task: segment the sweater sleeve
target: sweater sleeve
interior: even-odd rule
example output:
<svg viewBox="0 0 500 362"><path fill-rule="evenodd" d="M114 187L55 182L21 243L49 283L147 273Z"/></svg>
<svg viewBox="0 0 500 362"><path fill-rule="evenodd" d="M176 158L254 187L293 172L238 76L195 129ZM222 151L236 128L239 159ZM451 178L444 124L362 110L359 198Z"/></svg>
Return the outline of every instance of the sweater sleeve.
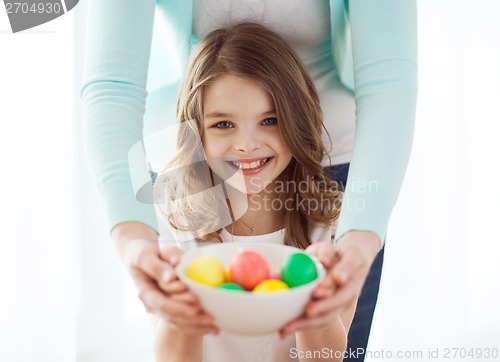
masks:
<svg viewBox="0 0 500 362"><path fill-rule="evenodd" d="M375 232L383 244L385 237L390 215L398 197L412 146L417 93L417 41L416 0L353 0L348 3L347 15L350 21L354 80L354 92L356 104L356 132L354 149L350 166L347 186L336 235L337 239L350 230L369 230Z"/></svg>
<svg viewBox="0 0 500 362"><path fill-rule="evenodd" d="M143 116L145 111L146 85L155 9L155 0L94 0L89 2L84 83L81 89L81 96L84 118L84 139L87 156L106 210L107 221L110 228L121 222L135 220L156 228L156 222L153 205L139 202L136 197L131 178L131 173L135 172L144 174L148 172L146 162L135 162L134 166L142 169L133 171L129 165L129 151L143 139Z"/></svg>

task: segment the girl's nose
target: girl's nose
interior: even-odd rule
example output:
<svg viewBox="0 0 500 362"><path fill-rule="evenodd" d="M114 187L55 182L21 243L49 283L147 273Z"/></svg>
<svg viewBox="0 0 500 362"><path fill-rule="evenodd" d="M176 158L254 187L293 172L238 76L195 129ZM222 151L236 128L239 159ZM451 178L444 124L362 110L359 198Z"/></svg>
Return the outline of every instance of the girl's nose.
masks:
<svg viewBox="0 0 500 362"><path fill-rule="evenodd" d="M260 148L262 144L260 138L256 132L249 131L243 131L239 134L234 146L236 150L241 152L250 153Z"/></svg>

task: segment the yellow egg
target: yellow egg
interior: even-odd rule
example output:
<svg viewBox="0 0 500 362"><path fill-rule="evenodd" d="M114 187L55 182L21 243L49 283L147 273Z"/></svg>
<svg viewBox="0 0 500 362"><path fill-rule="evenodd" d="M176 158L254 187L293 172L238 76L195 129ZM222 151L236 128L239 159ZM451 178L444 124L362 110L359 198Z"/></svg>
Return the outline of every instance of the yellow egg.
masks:
<svg viewBox="0 0 500 362"><path fill-rule="evenodd" d="M212 257L208 256L204 256L196 259L190 264L186 271L186 276L200 283L216 287L224 283L225 279L225 274L223 266L218 260Z"/></svg>
<svg viewBox="0 0 500 362"><path fill-rule="evenodd" d="M289 288L286 283L280 280L272 279L268 279L259 283L253 290L253 292L259 293L263 293L276 291L285 290Z"/></svg>

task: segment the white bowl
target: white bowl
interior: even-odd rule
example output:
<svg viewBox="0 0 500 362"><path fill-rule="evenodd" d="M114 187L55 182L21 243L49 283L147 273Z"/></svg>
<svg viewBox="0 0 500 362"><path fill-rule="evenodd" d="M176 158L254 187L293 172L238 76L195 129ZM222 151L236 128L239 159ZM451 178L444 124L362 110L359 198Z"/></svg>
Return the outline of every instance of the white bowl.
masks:
<svg viewBox="0 0 500 362"><path fill-rule="evenodd" d="M177 275L199 299L203 309L214 318L215 325L227 332L243 335L262 335L276 332L288 322L301 316L313 290L325 276L325 270L321 264L316 258L312 257L316 264L318 276L315 280L301 286L282 291L266 293L238 292L216 288L199 283L189 278L185 274L187 267L197 258L203 256L211 256L219 260L227 270L231 261L236 254L242 251L249 250L257 252L265 258L269 266L270 273L279 272L285 258L294 253L305 253L300 249L290 246L265 243L235 242L216 244L192 249L184 253L177 268Z"/></svg>

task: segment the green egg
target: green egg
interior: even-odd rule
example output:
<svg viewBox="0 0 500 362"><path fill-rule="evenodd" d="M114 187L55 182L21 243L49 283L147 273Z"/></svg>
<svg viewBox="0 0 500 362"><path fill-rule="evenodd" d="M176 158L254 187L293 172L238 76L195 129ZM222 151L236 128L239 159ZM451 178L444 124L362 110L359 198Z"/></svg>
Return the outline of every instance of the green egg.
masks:
<svg viewBox="0 0 500 362"><path fill-rule="evenodd" d="M235 283L229 282L227 282L222 284L218 287L220 288L233 291L244 291L244 288L239 285Z"/></svg>
<svg viewBox="0 0 500 362"><path fill-rule="evenodd" d="M316 266L314 261L307 254L301 253L296 253L289 256L285 261L282 267L281 276L281 280L285 282L290 288L296 287L310 282L314 280L318 277Z"/></svg>

